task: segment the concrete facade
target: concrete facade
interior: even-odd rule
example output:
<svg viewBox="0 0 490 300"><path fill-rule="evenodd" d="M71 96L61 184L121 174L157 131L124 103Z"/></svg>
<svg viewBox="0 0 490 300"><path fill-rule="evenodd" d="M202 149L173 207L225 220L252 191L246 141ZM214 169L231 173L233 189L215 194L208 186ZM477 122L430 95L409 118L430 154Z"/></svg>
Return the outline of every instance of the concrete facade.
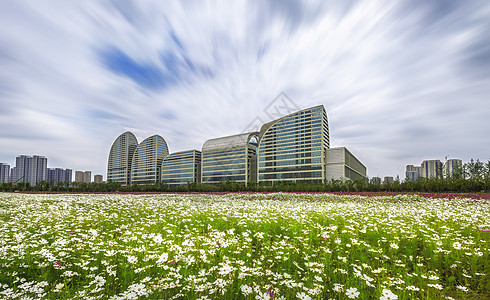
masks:
<svg viewBox="0 0 490 300"><path fill-rule="evenodd" d="M92 178L92 172L90 171L75 171L75 182L80 183L90 183Z"/></svg>
<svg viewBox="0 0 490 300"><path fill-rule="evenodd" d="M327 180L334 180L345 179L356 180L366 178L367 174L367 169L347 148L343 147L338 147L334 148L331 148L326 151L326 166L325 171Z"/></svg>
<svg viewBox="0 0 490 300"><path fill-rule="evenodd" d="M10 165L2 163L0 163L0 183L9 182L10 180Z"/></svg>
<svg viewBox="0 0 490 300"><path fill-rule="evenodd" d="M442 169L443 165L441 161L439 160L424 160L421 164L421 177L426 178L431 178L433 177L438 178L442 178Z"/></svg>

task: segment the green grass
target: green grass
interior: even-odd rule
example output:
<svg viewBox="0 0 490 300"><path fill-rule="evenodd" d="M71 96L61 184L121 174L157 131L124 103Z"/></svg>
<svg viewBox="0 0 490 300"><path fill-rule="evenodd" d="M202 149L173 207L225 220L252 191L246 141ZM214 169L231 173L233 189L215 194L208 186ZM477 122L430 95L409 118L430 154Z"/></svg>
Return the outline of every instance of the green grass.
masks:
<svg viewBox="0 0 490 300"><path fill-rule="evenodd" d="M347 289L356 288L360 299L382 299L382 290L389 290L400 299L487 299L490 292L489 274L490 206L485 200L445 199L428 199L415 195L367 197L355 195L343 196L327 194L278 194L185 195L46 195L0 194L0 274L0 298L93 299L169 298L268 299L348 299Z"/></svg>

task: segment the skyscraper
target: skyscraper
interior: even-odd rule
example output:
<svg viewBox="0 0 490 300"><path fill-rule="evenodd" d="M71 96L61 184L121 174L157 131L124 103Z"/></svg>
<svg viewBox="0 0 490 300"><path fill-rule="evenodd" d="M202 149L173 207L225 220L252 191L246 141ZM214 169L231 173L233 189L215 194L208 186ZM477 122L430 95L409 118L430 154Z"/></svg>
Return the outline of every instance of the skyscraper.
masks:
<svg viewBox="0 0 490 300"><path fill-rule="evenodd" d="M140 184L159 183L161 180L161 169L163 160L169 153L167 144L161 136L157 135L152 136L147 138L137 146L132 159L131 170L131 184Z"/></svg>
<svg viewBox="0 0 490 300"><path fill-rule="evenodd" d="M72 171L71 169L53 168L48 168L47 171L47 177L46 181L50 182L53 181L55 185L59 182L71 182L72 178Z"/></svg>
<svg viewBox="0 0 490 300"><path fill-rule="evenodd" d="M103 181L103 175L97 174L98 175L94 175L94 183L102 183Z"/></svg>
<svg viewBox="0 0 490 300"><path fill-rule="evenodd" d="M249 182L256 182L256 152L258 141L258 132L253 132L212 139L205 142L202 147L202 154L201 175L203 183L218 183L221 181L233 181L246 184Z"/></svg>
<svg viewBox="0 0 490 300"><path fill-rule="evenodd" d="M21 155L16 158L16 164L15 171L12 177L12 182L28 182L31 186L35 186L38 183L47 179L47 158L43 156L36 156L38 155L31 156Z"/></svg>
<svg viewBox="0 0 490 300"><path fill-rule="evenodd" d="M9 182L10 178L10 165L4 163L0 163L0 183Z"/></svg>
<svg viewBox="0 0 490 300"><path fill-rule="evenodd" d="M187 150L189 151L184 151L172 153L166 157L163 161L162 168L162 182L167 184L176 185L184 185L188 183L196 182L200 182L201 166L201 152L196 150Z"/></svg>
<svg viewBox="0 0 490 300"><path fill-rule="evenodd" d="M130 184L131 168L133 156L138 144L137 140L133 133L129 132L125 132L118 137L114 142L112 146L109 154L108 163L107 180L120 183L124 185Z"/></svg>
<svg viewBox="0 0 490 300"><path fill-rule="evenodd" d="M421 164L421 176L427 178L434 177L438 178L442 178L442 169L443 165L441 161L439 160L424 160Z"/></svg>
<svg viewBox="0 0 490 300"><path fill-rule="evenodd" d="M463 176L462 172L463 170L463 164L461 159L448 159L444 164L443 169L443 173L444 177L449 178L454 176L455 175ZM458 172L462 174L457 174Z"/></svg>
<svg viewBox="0 0 490 300"><path fill-rule="evenodd" d="M82 183L89 183L91 182L92 172L90 171L75 171L75 182Z"/></svg>
<svg viewBox="0 0 490 300"><path fill-rule="evenodd" d="M261 128L259 135L258 164L258 178L259 182L296 181L325 182L326 177L325 168L326 151L330 146L328 119L323 105L320 105L299 111L265 124Z"/></svg>
<svg viewBox="0 0 490 300"><path fill-rule="evenodd" d="M406 168L406 174L405 172L406 178L407 178L412 181L416 181L419 177L421 177L422 168L421 166L407 165Z"/></svg>

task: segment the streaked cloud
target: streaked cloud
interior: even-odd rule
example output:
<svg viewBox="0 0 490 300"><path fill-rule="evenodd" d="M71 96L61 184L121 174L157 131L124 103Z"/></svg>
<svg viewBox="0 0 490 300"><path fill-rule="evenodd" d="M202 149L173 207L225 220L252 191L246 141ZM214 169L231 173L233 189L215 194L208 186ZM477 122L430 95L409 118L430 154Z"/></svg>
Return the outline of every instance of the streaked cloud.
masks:
<svg viewBox="0 0 490 300"><path fill-rule="evenodd" d="M255 120L269 121L264 110L279 93L286 92L300 108L324 104L330 121L332 146L347 146L368 168L369 176L402 175L406 164L418 164L424 159L451 157L489 159L490 141L486 138L490 122L488 117L490 88L490 3L484 0L456 1L256 1L227 2L180 1L114 1L54 2L11 1L0 5L0 162L13 163L17 154L46 154L49 167L67 167L105 174L108 153L113 140L125 130L132 130L140 141L156 133L165 137L171 151L199 148L206 139L242 132Z"/></svg>

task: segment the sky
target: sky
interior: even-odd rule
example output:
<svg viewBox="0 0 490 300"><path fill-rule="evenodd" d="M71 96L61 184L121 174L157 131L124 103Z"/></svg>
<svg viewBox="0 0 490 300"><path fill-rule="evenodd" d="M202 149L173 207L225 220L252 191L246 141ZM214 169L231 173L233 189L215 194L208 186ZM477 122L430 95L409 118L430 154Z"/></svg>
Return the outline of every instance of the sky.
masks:
<svg viewBox="0 0 490 300"><path fill-rule="evenodd" d="M115 139L125 131L133 131L139 142L156 133L165 139L171 152L201 148L205 140L245 132L295 109L324 105L329 120L331 147L347 147L367 168L368 176L404 176L405 166L409 164L419 165L425 159L461 158L464 162L472 158L486 161L490 159L490 0L316 1L275 0L229 1L50 1L0 1L0 161L14 166L17 155L45 155L48 159L48 167L68 168L106 175L108 154Z"/></svg>

